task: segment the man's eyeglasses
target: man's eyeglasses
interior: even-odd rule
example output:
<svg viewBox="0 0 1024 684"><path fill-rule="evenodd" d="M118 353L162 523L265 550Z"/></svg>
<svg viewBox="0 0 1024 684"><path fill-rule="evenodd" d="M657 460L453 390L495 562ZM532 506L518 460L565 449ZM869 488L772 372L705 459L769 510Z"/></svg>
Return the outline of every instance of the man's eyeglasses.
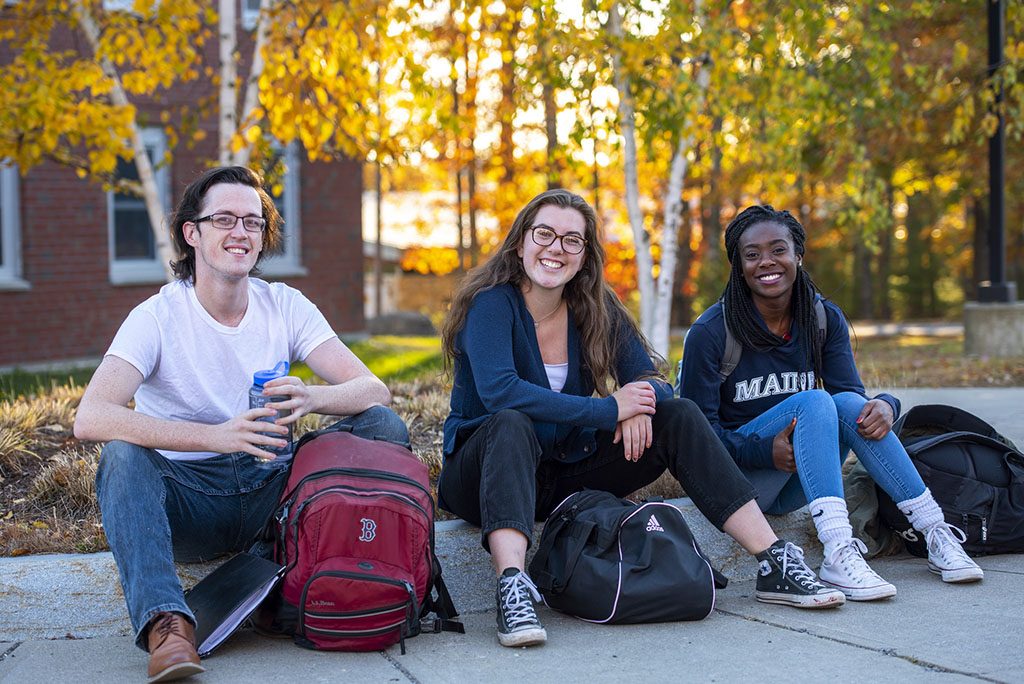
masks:
<svg viewBox="0 0 1024 684"><path fill-rule="evenodd" d="M264 218L257 216L237 216L231 213L216 213L196 219L195 224L207 221L210 221L215 228L222 230L232 230L240 219L243 226L246 231L255 233L260 232L264 229L266 222Z"/></svg>
<svg viewBox="0 0 1024 684"><path fill-rule="evenodd" d="M586 246L587 240L575 234L560 235L548 226L539 224L532 227L532 238L535 243L540 246L550 246L556 239L560 240L561 246L564 251L571 254L578 254L582 252Z"/></svg>

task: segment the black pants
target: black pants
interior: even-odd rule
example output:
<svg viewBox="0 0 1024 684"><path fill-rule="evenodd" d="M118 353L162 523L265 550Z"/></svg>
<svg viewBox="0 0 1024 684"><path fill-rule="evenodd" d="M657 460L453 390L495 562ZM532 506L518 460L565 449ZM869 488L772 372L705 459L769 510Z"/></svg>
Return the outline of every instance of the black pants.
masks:
<svg viewBox="0 0 1024 684"><path fill-rule="evenodd" d="M653 420L653 441L638 462L626 461L622 443L612 444L613 433L599 432L596 454L572 464L541 459L541 451L530 418L517 410L503 410L488 418L456 451L445 459L437 489L440 507L481 528L482 543L488 551L487 534L499 529L515 528L532 541L533 521L545 519L552 509L567 496L583 489L599 489L622 497L656 480L667 468L681 484L689 497L712 524L721 529L727 519L756 494L695 404L687 399L673 399L659 402Z"/></svg>

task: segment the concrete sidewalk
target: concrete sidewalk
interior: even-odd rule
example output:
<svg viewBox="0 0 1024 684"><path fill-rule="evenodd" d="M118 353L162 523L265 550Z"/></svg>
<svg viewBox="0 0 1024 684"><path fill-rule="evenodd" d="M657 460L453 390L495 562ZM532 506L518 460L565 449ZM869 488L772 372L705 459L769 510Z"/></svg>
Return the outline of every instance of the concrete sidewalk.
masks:
<svg viewBox="0 0 1024 684"><path fill-rule="evenodd" d="M818 612L758 603L754 599L753 562L726 537L715 530L684 500L683 507L702 547L733 581L719 595L715 613L703 622L632 626L596 626L540 608L541 618L549 630L549 644L536 649L503 649L494 636L493 573L479 544L478 531L460 523L438 523L437 544L448 584L468 630L465 635L425 634L407 642L407 656L394 647L383 653L356 654L312 652L242 630L205 661L208 672L193 679L199 682L269 681L436 682L487 680L498 682L612 681L620 679L726 681L753 679L921 681L932 680L1024 681L1024 652L1020 622L1024 599L1024 554L979 558L986 580L976 585L946 585L928 571L926 562L906 555L876 560L871 565L899 588L897 598L879 603L850 603L837 610ZM79 681L140 681L145 674L146 655L133 647L111 554L0 558L0 682ZM909 406L927 403L951 403L974 411L1019 444L1024 444L1024 388L998 389L892 390ZM803 546L812 565L820 563L822 553L804 513L770 519L779 534ZM187 585L208 569L190 567Z"/></svg>

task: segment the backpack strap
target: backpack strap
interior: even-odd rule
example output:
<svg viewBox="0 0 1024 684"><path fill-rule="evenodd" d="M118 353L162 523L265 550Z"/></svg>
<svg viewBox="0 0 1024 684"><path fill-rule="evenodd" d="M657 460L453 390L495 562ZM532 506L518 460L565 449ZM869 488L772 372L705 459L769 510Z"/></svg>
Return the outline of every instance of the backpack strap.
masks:
<svg viewBox="0 0 1024 684"><path fill-rule="evenodd" d="M1016 473L1024 480L1024 454L1016 450L1013 446L992 437L968 431L951 431L945 433L922 438L903 445L912 459L916 458L924 452L938 445L950 442L960 442L976 444L990 448L995 452L1004 454L1002 459L1010 470Z"/></svg>
<svg viewBox="0 0 1024 684"><path fill-rule="evenodd" d="M891 428L891 432L896 435L898 439L902 442L904 441L901 435L905 426L909 412L903 412L895 421Z"/></svg>
<svg viewBox="0 0 1024 684"><path fill-rule="evenodd" d="M443 631L464 634L465 628L462 622L456 619L459 615L448 590L443 580L441 565L435 555L432 559L432 584L427 593L420 612L420 627L421 631L438 633ZM436 617L432 619L426 617L432 612Z"/></svg>
<svg viewBox="0 0 1024 684"><path fill-rule="evenodd" d="M723 320L725 331L725 345L718 373L722 382L734 371L741 357L742 351L742 346L734 337L727 323ZM814 307L817 323L817 331L816 342L820 349L824 347L827 334L827 315L821 296L815 296ZM724 300L719 300L722 310L724 320L726 309Z"/></svg>
<svg viewBox="0 0 1024 684"><path fill-rule="evenodd" d="M742 345L737 341L725 320L726 316L726 308L724 300L720 300L723 317L723 323L725 330L725 343L722 357L718 372L722 383L734 371L741 357L742 351Z"/></svg>
<svg viewBox="0 0 1024 684"><path fill-rule="evenodd" d="M814 306L817 322L817 343L820 349L824 348L825 342L827 335L827 317L824 305L823 300L820 296L816 296Z"/></svg>
<svg viewBox="0 0 1024 684"><path fill-rule="evenodd" d="M352 433L352 426L336 423L329 426L313 431L309 431L302 436L295 445L293 453L297 453L302 446L308 442L322 435L337 432L343 432Z"/></svg>

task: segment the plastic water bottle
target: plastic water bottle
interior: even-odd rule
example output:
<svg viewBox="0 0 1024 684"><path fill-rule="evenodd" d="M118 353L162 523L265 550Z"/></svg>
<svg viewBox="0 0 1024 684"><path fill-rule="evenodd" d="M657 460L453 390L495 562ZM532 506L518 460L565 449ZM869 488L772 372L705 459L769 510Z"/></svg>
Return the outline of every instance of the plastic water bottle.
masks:
<svg viewBox="0 0 1024 684"><path fill-rule="evenodd" d="M282 361L272 369L258 371L253 374L253 383L249 391L249 409L262 408L268 403L286 401L290 398L286 395L266 396L263 393L265 383L277 378L287 376L290 369L289 361ZM288 441L288 445L281 447L264 445L260 447L277 455L275 459L268 461L257 459L257 465L270 467L278 464L287 462L292 456L293 425L289 423L287 436L283 436L276 433L263 433L279 439L283 437ZM262 417L257 420L273 423L276 419L289 415L291 411L287 409L282 410L278 409L278 415Z"/></svg>

